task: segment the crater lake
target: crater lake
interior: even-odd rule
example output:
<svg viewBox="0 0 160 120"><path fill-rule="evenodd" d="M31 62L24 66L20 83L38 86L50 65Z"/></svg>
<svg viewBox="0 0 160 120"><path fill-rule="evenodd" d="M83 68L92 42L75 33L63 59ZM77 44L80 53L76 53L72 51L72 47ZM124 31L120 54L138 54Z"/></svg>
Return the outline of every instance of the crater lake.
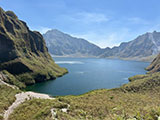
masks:
<svg viewBox="0 0 160 120"><path fill-rule="evenodd" d="M117 59L111 59L91 58L70 58L56 57L58 58L54 58L55 62L61 66L62 67L64 67L68 69L69 73L65 75L54 80L44 82L35 84L27 87L26 90L29 91L33 91L41 93L45 93L53 96L74 95L78 95L97 89L103 89L103 88L107 89L119 87L124 84L129 83L128 78L132 76L140 74L144 74L146 73L145 68L150 64L149 62L129 61Z"/></svg>

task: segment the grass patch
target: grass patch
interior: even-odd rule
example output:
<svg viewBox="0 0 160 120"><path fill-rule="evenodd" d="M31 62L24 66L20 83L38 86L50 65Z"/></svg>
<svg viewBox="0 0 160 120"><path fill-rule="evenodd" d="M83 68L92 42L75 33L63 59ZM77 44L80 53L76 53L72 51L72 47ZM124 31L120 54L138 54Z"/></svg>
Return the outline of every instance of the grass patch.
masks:
<svg viewBox="0 0 160 120"><path fill-rule="evenodd" d="M15 120L24 120L28 119L37 120L50 120L51 118L51 114L50 109L53 108L57 108L57 118L61 120L81 120L79 119L86 120L124 120L136 118L138 120L157 120L160 115L160 75L159 73L155 73L153 74L140 75L130 78L133 79L132 82L131 82L119 88L113 89L108 89L94 90L85 94L77 96L66 96L58 97L57 96L55 100L47 100L35 99L27 101L20 105L14 112L10 117L10 119ZM68 113L61 112L60 108L66 108L68 103L70 106Z"/></svg>
<svg viewBox="0 0 160 120"><path fill-rule="evenodd" d="M64 108L68 105L66 103L62 103L57 100L51 100L37 99L33 99L28 101L27 101L21 104L13 113L13 114L10 115L9 119L14 120L50 120L52 119L51 110L53 108L62 109L60 108Z"/></svg>
<svg viewBox="0 0 160 120"><path fill-rule="evenodd" d="M155 73L143 75L140 75L129 78L131 82L122 86L121 88L122 88L128 91L135 92L139 92L149 90L151 90L156 87L160 86L160 72L157 72Z"/></svg>
<svg viewBox="0 0 160 120"><path fill-rule="evenodd" d="M25 86L26 85L22 82L21 82L14 76L7 71L5 70L2 71L2 72L6 77L6 79L4 79L4 82L8 83L12 85L14 85L20 88L24 88Z"/></svg>
<svg viewBox="0 0 160 120"><path fill-rule="evenodd" d="M50 120L51 118L51 114L50 109L53 108L57 108L57 118L61 120L75 120L79 119L88 120L123 120L136 118L139 120L143 119L146 120L157 120L157 117L160 116L160 87L157 87L152 90L148 90L147 92L125 92L120 88L108 90L104 89L100 90L96 90L79 96L70 96L58 97L54 100L47 100L35 99L27 101L20 105L14 112L10 117L10 119L15 120L24 120L28 119L37 120ZM68 113L64 113L59 110L62 108L66 108L68 103L70 106Z"/></svg>
<svg viewBox="0 0 160 120"><path fill-rule="evenodd" d="M16 94L20 92L19 90L15 89L13 89L5 85L0 85L0 111L1 115L5 110L7 110L10 105L14 102L16 98L15 97Z"/></svg>
<svg viewBox="0 0 160 120"><path fill-rule="evenodd" d="M56 119L65 120L81 120L79 119L86 120L124 120L137 118L135 119L140 120L157 120L160 115L160 73L156 72L158 73L142 75L135 76L131 78L131 82L119 88L112 89L106 90L108 89L94 90L83 95L75 96L68 96L58 97L54 100L50 100L34 99L26 101L17 108L15 110L11 115L10 118L12 120L48 120L52 119L51 110L52 108L56 108L57 112ZM4 99L4 98L8 96L9 92L7 88L1 88L3 91L5 96L3 97L4 101L7 101L2 109L2 112L7 107L14 101L14 97L15 93L14 94L11 88L11 99L9 96L8 100ZM61 111L62 108L66 108L68 103L70 105L68 113L65 113Z"/></svg>
<svg viewBox="0 0 160 120"><path fill-rule="evenodd" d="M68 115L77 119L95 119L93 120L101 119L112 120L120 118L127 119L137 117L146 118L150 117L154 120L153 117L156 117L156 115L152 115L152 111L155 111L159 113L158 109L160 108L160 99L159 88L158 88L153 91L154 92L149 91L146 93L138 93L124 92L119 89L109 90L98 90L84 95L78 96L71 96L58 98L62 101L70 103L71 106Z"/></svg>

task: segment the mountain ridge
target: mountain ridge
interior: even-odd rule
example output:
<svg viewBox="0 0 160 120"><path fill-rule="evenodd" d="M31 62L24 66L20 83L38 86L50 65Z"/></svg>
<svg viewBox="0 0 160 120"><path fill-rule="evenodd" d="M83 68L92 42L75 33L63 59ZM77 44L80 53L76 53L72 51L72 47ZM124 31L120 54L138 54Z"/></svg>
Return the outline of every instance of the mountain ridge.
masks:
<svg viewBox="0 0 160 120"><path fill-rule="evenodd" d="M122 42L118 47L114 47L109 50L111 51L106 50L106 52L101 55L101 57L112 56L121 58L138 57L145 57L153 55L157 55L160 51L159 46L160 48L160 32L158 32L154 31L153 33L147 33L139 36L135 39L128 42ZM108 56L108 51L111 54L109 55Z"/></svg>
<svg viewBox="0 0 160 120"><path fill-rule="evenodd" d="M53 55L63 56L67 55L71 56L75 56L77 55L85 57L90 56L90 57L97 56L101 53L102 49L101 48L97 46L92 43L91 43L84 39L80 38L72 37L72 36L62 32L56 29L52 29L52 30L47 31L43 36L46 41L49 52Z"/></svg>
<svg viewBox="0 0 160 120"><path fill-rule="evenodd" d="M148 32L139 36L135 39L128 42L122 42L119 46L111 47L113 48L108 47L104 48L100 48L99 46L95 45L92 43L88 42L87 46L88 48L93 45L97 47L92 47L92 49L83 49L83 52L79 52L76 50L80 48L76 47L75 49L75 42L74 45L72 41L77 41L82 40L83 42L88 40L80 38L73 37L56 29L52 29L44 34L43 33L44 38L46 41L50 53L55 56L68 57L91 57L110 58L118 58L128 60L133 60L148 61L152 61L160 51L160 32L155 32L157 31L151 32L153 33ZM63 47L66 46L68 45L70 50L66 51L67 47ZM54 48L60 48L55 50L57 51L53 51ZM69 41L71 42L68 42L68 39L73 39ZM74 47L74 53L72 50ZM81 43L77 44L79 43L76 44L77 46ZM94 51L98 51L97 53ZM60 45L59 43L57 42L60 42Z"/></svg>

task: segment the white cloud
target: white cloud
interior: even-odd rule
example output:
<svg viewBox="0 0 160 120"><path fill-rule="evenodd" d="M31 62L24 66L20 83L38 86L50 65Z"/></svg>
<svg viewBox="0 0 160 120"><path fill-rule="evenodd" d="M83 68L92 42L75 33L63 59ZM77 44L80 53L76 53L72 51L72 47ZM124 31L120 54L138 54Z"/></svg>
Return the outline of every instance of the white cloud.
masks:
<svg viewBox="0 0 160 120"><path fill-rule="evenodd" d="M91 23L95 23L108 22L109 20L109 19L105 14L99 13L92 13L86 12L83 12L79 13L74 14L76 15L70 16L70 20L80 22L87 23L85 24Z"/></svg>

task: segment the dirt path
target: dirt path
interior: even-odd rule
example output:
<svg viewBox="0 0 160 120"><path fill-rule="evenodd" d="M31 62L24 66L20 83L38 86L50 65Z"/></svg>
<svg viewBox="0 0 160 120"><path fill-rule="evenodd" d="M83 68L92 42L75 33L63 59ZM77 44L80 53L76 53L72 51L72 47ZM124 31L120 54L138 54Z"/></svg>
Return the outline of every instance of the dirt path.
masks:
<svg viewBox="0 0 160 120"><path fill-rule="evenodd" d="M51 98L49 95L37 93L31 92L23 92L15 95L16 99L16 101L8 108L9 109L5 111L4 116L4 120L8 120L9 116L14 110L16 108L22 103L25 102L25 101L30 99L33 98L48 99L54 99L56 98Z"/></svg>
<svg viewBox="0 0 160 120"><path fill-rule="evenodd" d="M33 92L23 92L15 95L16 99L14 103L8 108L9 109L5 111L4 115L2 114L0 114L0 116L3 116L4 120L8 120L10 114L13 113L14 109L16 108L21 104L27 100L29 100L33 98L42 99L56 99L54 98L53 98L46 94L42 94ZM13 85L11 85L3 81L4 80L6 76L0 73L0 85L3 84L1 85L5 85L14 89L19 89L19 88ZM52 118L54 120L58 120L57 117L57 110L56 108L52 108L51 110ZM67 112L69 109L70 105L68 104L67 108L62 108L61 111L62 112L68 113Z"/></svg>
<svg viewBox="0 0 160 120"><path fill-rule="evenodd" d="M6 83L0 79L0 84L5 85L14 89L20 89L18 87L11 85L10 85L7 83Z"/></svg>
<svg viewBox="0 0 160 120"><path fill-rule="evenodd" d="M13 85L11 85L3 81L5 78L6 80L6 76L1 73L0 74L0 84L1 84L5 85L14 89L19 89L19 88Z"/></svg>

